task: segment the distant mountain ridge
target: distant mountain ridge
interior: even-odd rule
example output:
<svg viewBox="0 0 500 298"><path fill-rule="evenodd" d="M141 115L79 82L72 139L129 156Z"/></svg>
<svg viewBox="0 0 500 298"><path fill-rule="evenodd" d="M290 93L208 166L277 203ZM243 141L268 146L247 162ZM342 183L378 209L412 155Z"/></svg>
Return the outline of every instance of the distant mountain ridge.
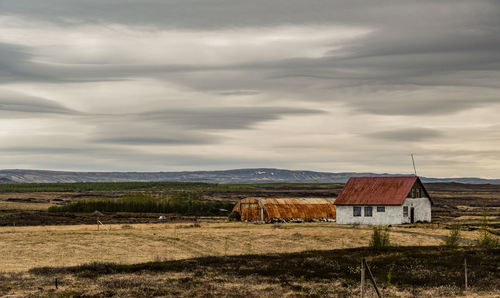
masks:
<svg viewBox="0 0 500 298"><path fill-rule="evenodd" d="M0 183L13 183L13 181L9 179L4 177L0 177Z"/></svg>
<svg viewBox="0 0 500 298"><path fill-rule="evenodd" d="M369 176L397 176L402 174L387 174L346 172L338 173L292 170L288 170L268 168L257 168L253 169L241 169L214 171L191 171L169 172L80 172L64 171L30 170L17 169L11 170L0 170L0 183L62 183L85 182L120 182L143 181L166 181L189 182L203 182L224 184L245 183L345 183L350 177ZM464 178L431 178L421 177L423 182L452 182L476 184L500 184L500 179Z"/></svg>

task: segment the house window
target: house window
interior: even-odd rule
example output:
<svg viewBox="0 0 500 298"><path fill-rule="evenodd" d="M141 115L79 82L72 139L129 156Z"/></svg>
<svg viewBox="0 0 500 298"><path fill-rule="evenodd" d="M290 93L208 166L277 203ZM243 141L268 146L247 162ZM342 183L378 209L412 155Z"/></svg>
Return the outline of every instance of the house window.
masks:
<svg viewBox="0 0 500 298"><path fill-rule="evenodd" d="M403 217L408 217L408 206L403 206Z"/></svg>
<svg viewBox="0 0 500 298"><path fill-rule="evenodd" d="M385 206L377 206L377 212L385 212Z"/></svg>
<svg viewBox="0 0 500 298"><path fill-rule="evenodd" d="M367 217L371 217L372 215L372 207L370 206L368 207L364 207L364 216Z"/></svg>
<svg viewBox="0 0 500 298"><path fill-rule="evenodd" d="M361 215L361 207L358 207L354 206L353 209L353 216L356 217L360 217Z"/></svg>

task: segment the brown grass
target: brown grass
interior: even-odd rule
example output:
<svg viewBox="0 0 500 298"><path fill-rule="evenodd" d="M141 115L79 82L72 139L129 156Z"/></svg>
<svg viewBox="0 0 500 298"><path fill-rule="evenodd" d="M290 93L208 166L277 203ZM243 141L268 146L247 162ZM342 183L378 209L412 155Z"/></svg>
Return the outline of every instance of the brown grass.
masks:
<svg viewBox="0 0 500 298"><path fill-rule="evenodd" d="M263 254L362 247L367 246L372 232L371 227L365 226L354 227L325 223L281 224L279 230L273 225L260 225L240 223L222 223L201 223L200 227L196 225L162 224L138 224L130 225L125 228L121 225L108 225L109 231L102 228L98 231L96 225L17 227L0 227L0 256L0 267L3 272L18 272L41 266L71 266L91 262L114 262L128 264L158 260L173 260L197 257L249 254ZM434 228L430 225L419 228L391 227L390 232L391 243L398 246L441 245L443 237L449 234L449 230ZM461 237L471 240L476 239L477 232L462 231Z"/></svg>
<svg viewBox="0 0 500 298"><path fill-rule="evenodd" d="M6 211L11 210L41 210L45 211L49 207L53 205L52 203L38 203L20 202L0 201L0 210Z"/></svg>

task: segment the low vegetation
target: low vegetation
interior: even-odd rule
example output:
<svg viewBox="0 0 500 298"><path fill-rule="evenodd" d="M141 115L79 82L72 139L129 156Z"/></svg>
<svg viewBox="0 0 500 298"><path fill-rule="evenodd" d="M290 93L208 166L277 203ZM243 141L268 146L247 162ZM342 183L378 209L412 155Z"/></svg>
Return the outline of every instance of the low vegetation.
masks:
<svg viewBox="0 0 500 298"><path fill-rule="evenodd" d="M385 296L419 296L436 297L464 295L463 260L467 257L469 276L469 290L487 296L496 293L500 290L500 271L498 267L500 260L500 249L468 247L456 249L431 247L391 247L379 252L369 248L360 248L263 255L250 255L207 257L182 260L160 261L132 264L105 263L95 262L69 267L45 267L30 269L31 279L22 274L3 276L4 286L0 290L1 295L15 294L10 290L22 280L24 287L23 295L62 295L69 291L74 295L91 296L183 296L197 297L218 296L268 296L350 297L359 295L360 259L366 258L377 283ZM59 279L60 288L56 290L54 286L55 277ZM373 288L368 286L368 296L374 296ZM389 279L387 272L391 272Z"/></svg>
<svg viewBox="0 0 500 298"><path fill-rule="evenodd" d="M136 212L159 213L173 213L185 215L205 216L216 215L227 215L234 205L230 202L214 201L204 201L200 193L192 192L178 192L162 198L156 198L150 195L144 194L131 194L119 199L103 198L82 200L61 206L52 206L48 208L49 212L78 212L87 213L96 211L107 212Z"/></svg>
<svg viewBox="0 0 500 298"><path fill-rule="evenodd" d="M388 227L382 228L384 227L379 227L375 226L377 227L373 227L373 232L369 243L370 247L377 249L385 248L386 247L390 246L389 232L389 228Z"/></svg>
<svg viewBox="0 0 500 298"><path fill-rule="evenodd" d="M479 246L486 247L499 246L499 240L490 232L488 222L487 211L486 207L483 207L483 213L482 222L481 226L479 230L479 237L477 241L477 245Z"/></svg>
<svg viewBox="0 0 500 298"><path fill-rule="evenodd" d="M450 233L444 240L444 245L448 247L457 247L460 241L460 237L461 229L460 225L454 225L450 231Z"/></svg>

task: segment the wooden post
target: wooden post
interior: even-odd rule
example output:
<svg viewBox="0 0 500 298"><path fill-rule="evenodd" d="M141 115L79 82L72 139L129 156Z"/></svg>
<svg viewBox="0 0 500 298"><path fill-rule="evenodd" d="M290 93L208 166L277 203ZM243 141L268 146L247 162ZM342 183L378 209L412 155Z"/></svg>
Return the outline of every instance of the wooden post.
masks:
<svg viewBox="0 0 500 298"><path fill-rule="evenodd" d="M465 284L465 288L467 291L468 285L468 281L467 266L467 261L465 256L464 261L464 270Z"/></svg>
<svg viewBox="0 0 500 298"><path fill-rule="evenodd" d="M56 277L55 282L55 288L58 289L58 280Z"/></svg>
<svg viewBox="0 0 500 298"><path fill-rule="evenodd" d="M361 298L364 298L365 296L365 268L364 263L365 259L363 258L361 262Z"/></svg>
<svg viewBox="0 0 500 298"><path fill-rule="evenodd" d="M376 291L378 297L380 298L382 297L380 292L377 286L374 278L370 268L369 268L368 264L367 264L365 259L363 259L364 265L366 268L369 274L369 276L374 287Z"/></svg>

